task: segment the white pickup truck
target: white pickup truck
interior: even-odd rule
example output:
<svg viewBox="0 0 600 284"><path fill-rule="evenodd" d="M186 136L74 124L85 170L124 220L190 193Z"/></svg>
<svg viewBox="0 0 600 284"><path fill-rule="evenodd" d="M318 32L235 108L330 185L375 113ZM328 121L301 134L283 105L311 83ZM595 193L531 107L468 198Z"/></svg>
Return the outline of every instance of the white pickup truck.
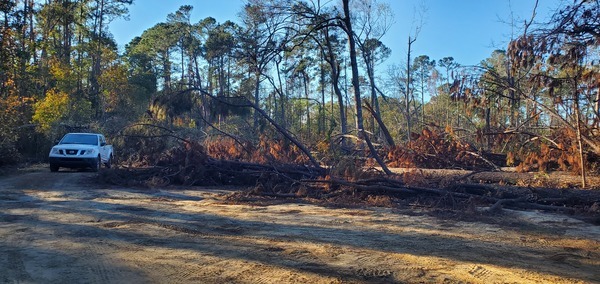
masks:
<svg viewBox="0 0 600 284"><path fill-rule="evenodd" d="M60 167L71 168L90 168L94 171L98 171L103 163L109 169L113 159L113 149L112 145L107 145L104 135L93 133L68 133L52 148L49 154L50 171L54 172L58 171Z"/></svg>

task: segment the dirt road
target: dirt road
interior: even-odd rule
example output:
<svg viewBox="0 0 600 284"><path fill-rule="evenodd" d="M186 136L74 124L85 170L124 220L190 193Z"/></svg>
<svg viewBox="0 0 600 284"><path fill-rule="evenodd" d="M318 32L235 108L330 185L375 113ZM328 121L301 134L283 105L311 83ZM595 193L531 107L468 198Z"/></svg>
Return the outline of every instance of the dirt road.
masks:
<svg viewBox="0 0 600 284"><path fill-rule="evenodd" d="M529 212L510 212L495 218L502 222L467 222L435 217L413 210L397 210L381 208L353 209L335 209L306 204L282 204L266 206L222 204L223 196L231 191L221 189L205 188L131 189L95 185L92 172L66 172L52 173L42 168L10 176L0 177L0 283L437 283L600 283L600 227L578 221L567 216Z"/></svg>

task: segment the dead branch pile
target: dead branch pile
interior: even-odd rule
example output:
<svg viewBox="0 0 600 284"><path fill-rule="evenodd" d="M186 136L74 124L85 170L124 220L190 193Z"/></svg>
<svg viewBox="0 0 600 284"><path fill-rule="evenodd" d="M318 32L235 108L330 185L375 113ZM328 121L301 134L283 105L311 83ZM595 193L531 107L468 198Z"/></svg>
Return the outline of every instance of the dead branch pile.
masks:
<svg viewBox="0 0 600 284"><path fill-rule="evenodd" d="M504 164L504 159L493 156L496 159L489 159L490 155L480 154L476 148L470 144L457 139L450 132L434 127L422 129L421 134L413 134L412 140L405 146L396 146L389 149L387 156L388 166L392 167L409 168L451 169L469 169L492 170Z"/></svg>
<svg viewBox="0 0 600 284"><path fill-rule="evenodd" d="M561 171L570 171L574 173L581 173L581 165L579 159L578 146L575 131L567 128L558 130L550 136L543 139L532 138L517 151L514 153L509 153L511 157L521 161L516 169L521 172L538 171L543 172L560 170ZM588 171L597 173L600 172L600 157L593 153L585 151L585 162L589 167Z"/></svg>
<svg viewBox="0 0 600 284"><path fill-rule="evenodd" d="M203 144L182 138L177 146L158 152L147 149L143 150L149 155L142 158L154 166L122 168L103 171L101 178L106 182L122 185L160 187L172 184L187 185L238 185L251 187L250 190L239 192L230 196L232 202L270 198L291 198L330 204L382 206L392 207L405 206L446 209L496 212L503 208L530 209L600 216L600 191L541 189L496 186L473 183L463 183L465 179L457 179L453 182L443 184L417 183L407 175L386 176L374 170L365 170L362 160L351 158L341 159L333 166L327 169L299 164L293 157L294 148L280 145L281 141L265 140L256 146L231 140L221 140L222 143ZM434 154L454 156L450 160L453 165L484 167L489 161L473 155L462 153L472 150L469 145L461 143L446 135L426 130L412 144L421 154L404 152L399 158L404 159L410 154L414 165L427 162ZM263 155L257 162L249 162L242 159L252 159L255 155ZM435 156L434 162L443 165L441 158ZM221 160L207 154L206 147ZM234 145L244 146L245 153ZM221 159L227 157L239 160Z"/></svg>
<svg viewBox="0 0 600 284"><path fill-rule="evenodd" d="M303 181L306 186L321 190L323 199L336 203L359 202L368 205L383 206L398 205L436 209L469 210L473 212L498 212L503 208L533 210L541 210L583 215L595 218L594 222L600 222L600 192L592 190L532 188L508 187L504 186L480 184L458 183L441 188L435 188L421 187L408 185L399 180L378 177L350 182L345 180L333 179L307 180Z"/></svg>
<svg viewBox="0 0 600 284"><path fill-rule="evenodd" d="M158 159L153 166L123 168L106 171L102 174L101 178L108 183L123 185L151 186L165 186L173 184L182 185L223 185L262 186L266 188L270 188L286 184L290 185L297 180L324 176L325 172L324 168L318 168L295 164L287 164L272 160L268 163L261 164L241 161L216 159L211 157L207 154L204 146L197 142L186 141L161 153L153 153L152 158L146 156L144 160ZM274 157L282 154L272 150L277 145L271 144L268 148L266 143L261 143L260 149L271 149L273 154L267 157ZM278 178L277 185L274 184L273 175ZM214 145L212 151L215 151Z"/></svg>
<svg viewBox="0 0 600 284"><path fill-rule="evenodd" d="M415 185L413 174L388 177L378 172L357 167L351 160L342 162L328 171L329 175L319 178L295 180L273 172L264 172L255 187L248 191L230 195L230 201L263 201L272 197L298 199L330 205L353 206L413 207L433 209L452 210L456 212L489 213L498 213L504 208L523 210L540 210L587 216L594 222L600 223L600 191L594 190L539 188L495 185L467 182L468 178L455 178L452 182L443 184L421 183L426 185Z"/></svg>

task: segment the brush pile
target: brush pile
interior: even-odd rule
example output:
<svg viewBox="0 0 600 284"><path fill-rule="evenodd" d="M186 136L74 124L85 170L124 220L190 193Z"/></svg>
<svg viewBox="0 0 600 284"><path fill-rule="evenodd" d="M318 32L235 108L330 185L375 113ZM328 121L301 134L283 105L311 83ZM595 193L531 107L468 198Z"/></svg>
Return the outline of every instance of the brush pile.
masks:
<svg viewBox="0 0 600 284"><path fill-rule="evenodd" d="M290 199L344 206L367 206L439 208L458 211L487 212L497 212L504 208L543 210L593 216L600 220L600 191L589 190L540 188L508 186L504 184L484 184L482 180L471 179L472 174L447 180L435 180L416 171L388 176L372 168L365 167L365 160L354 157L342 157L334 160L328 168L307 166L296 148L281 141L269 140L263 137L263 141L255 146L249 143L227 139L199 142L182 139L171 148L159 143L145 143L147 147L154 146L157 150L144 149L145 156L139 156L136 166L101 171L103 182L128 186L161 187L170 185L207 186L233 185L248 188L232 194L228 199L232 202L264 202ZM413 151L389 152L398 157L396 166L419 165L439 166L457 165L479 168L491 167L488 161L477 156L463 153L472 150L469 145L461 143L439 133L426 130L412 142ZM436 154L444 158L431 159Z"/></svg>
<svg viewBox="0 0 600 284"><path fill-rule="evenodd" d="M405 146L398 145L390 149L387 153L388 166L392 167L407 168L450 169L465 169L494 170L505 163L504 157L499 157L479 152L475 147L470 144L455 138L451 132L443 131L438 128L424 128L420 134L413 134L409 143Z"/></svg>

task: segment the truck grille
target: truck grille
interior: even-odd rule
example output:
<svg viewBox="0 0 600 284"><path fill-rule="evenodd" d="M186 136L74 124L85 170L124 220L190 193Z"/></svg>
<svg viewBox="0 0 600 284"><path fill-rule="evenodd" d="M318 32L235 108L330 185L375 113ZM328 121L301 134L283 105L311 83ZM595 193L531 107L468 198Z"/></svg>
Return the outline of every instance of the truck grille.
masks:
<svg viewBox="0 0 600 284"><path fill-rule="evenodd" d="M71 149L66 149L64 150L59 150L59 153L65 155L75 155L79 154L79 151L81 150Z"/></svg>

